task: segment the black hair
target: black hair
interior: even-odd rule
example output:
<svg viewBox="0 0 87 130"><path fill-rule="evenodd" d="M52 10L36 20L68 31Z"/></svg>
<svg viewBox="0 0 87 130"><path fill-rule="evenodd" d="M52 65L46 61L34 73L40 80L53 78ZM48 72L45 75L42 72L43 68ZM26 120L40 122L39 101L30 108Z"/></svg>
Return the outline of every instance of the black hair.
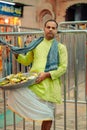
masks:
<svg viewBox="0 0 87 130"><path fill-rule="evenodd" d="M27 35L27 38L31 37L31 33L30 35Z"/></svg>
<svg viewBox="0 0 87 130"><path fill-rule="evenodd" d="M50 19L46 21L44 25L46 28L46 24L49 22L55 22L56 24L56 28L58 28L58 24L54 19Z"/></svg>

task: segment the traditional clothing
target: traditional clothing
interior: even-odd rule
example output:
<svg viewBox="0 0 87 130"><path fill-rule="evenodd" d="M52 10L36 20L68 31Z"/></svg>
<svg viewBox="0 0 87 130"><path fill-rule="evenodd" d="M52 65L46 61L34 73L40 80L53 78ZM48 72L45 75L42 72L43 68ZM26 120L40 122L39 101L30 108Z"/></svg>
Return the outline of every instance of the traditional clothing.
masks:
<svg viewBox="0 0 87 130"><path fill-rule="evenodd" d="M49 71L51 76L51 78L47 78L38 84L36 84L29 86L29 91L27 91L27 96L24 96L26 93L27 88L20 89L18 90L14 90L12 93L13 98L11 98L11 95L8 101L8 103L9 107L15 111L18 111L19 108L19 114L26 118L30 118L34 120L44 120L49 119L47 120L53 119L54 106L52 105L53 101L55 103L61 103L62 100L61 95L61 84L60 77L66 72L67 64L67 52L66 48L63 44L59 43L58 44L57 48L58 46L59 61L58 68L55 70L51 70ZM26 66L32 63L32 67L30 71L31 72L35 72L39 74L40 72L44 72L45 70L46 65L47 61L47 57L50 49L52 45L52 41L54 40L46 40L44 37L44 40L35 48L31 51L30 51L25 55L19 54L17 61L22 64ZM35 100L34 99L32 101L32 96L30 96L30 93L33 93L35 98ZM23 108L25 108L25 106L26 104L26 108L24 111L26 111L26 114L24 113L23 112ZM15 105L16 102L20 102L14 106L11 102L14 102ZM38 114L37 112L35 113L34 111L36 107L36 112L38 108ZM22 100L24 102L24 100L28 102L23 103L22 104ZM13 95L17 95L15 97L15 99ZM30 113L29 117L28 115L27 112L28 113ZM20 101L21 97L23 99ZM35 101L36 99L38 100L37 102ZM22 108L22 113L20 112L21 110ZM35 116L31 116L34 114L35 114ZM34 106L37 105L38 107ZM41 104L38 103L42 102L41 103ZM46 106L43 106L44 104ZM40 119L39 117L40 114ZM29 103L28 101L29 99ZM32 109L32 113L31 111ZM38 102L39 101L41 102ZM30 103L31 102L33 103ZM42 104L43 102L43 105ZM28 110L27 108L28 107Z"/></svg>

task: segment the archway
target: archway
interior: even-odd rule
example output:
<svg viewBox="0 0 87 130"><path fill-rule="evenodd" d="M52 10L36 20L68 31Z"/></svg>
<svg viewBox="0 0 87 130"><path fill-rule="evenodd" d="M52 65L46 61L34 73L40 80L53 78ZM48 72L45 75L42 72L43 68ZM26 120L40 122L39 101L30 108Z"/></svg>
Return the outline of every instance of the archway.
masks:
<svg viewBox="0 0 87 130"><path fill-rule="evenodd" d="M69 7L66 11L65 21L78 21L87 20L87 12L86 14L87 10L87 4L76 4L74 5Z"/></svg>

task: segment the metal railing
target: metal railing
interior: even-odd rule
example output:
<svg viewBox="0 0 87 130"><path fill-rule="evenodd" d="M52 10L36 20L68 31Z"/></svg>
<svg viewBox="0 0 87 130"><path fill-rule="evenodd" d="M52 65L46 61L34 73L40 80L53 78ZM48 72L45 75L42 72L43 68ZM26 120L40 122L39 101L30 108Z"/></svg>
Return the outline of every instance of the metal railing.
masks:
<svg viewBox="0 0 87 130"><path fill-rule="evenodd" d="M70 130L72 129L79 130L87 130L87 31L86 29L87 25L87 21L79 21L75 22L71 21L72 22L63 22L59 24L58 33L59 31L59 37L60 41L66 45L67 46L68 54L68 70L66 76L66 84L64 90L64 130L68 129L69 128ZM70 127L69 124L70 123L68 119L68 108L69 106L67 104L69 103L70 106L72 106L74 107L71 107L73 112L70 113L73 113L74 117L72 115L73 120L71 119L73 121L72 124L73 124L71 129ZM80 116L79 117L79 113L81 113L80 109L82 108L82 106L84 110ZM83 120L81 120L81 116L83 117ZM84 108L85 106L85 110ZM83 125L82 123L83 121Z"/></svg>
<svg viewBox="0 0 87 130"><path fill-rule="evenodd" d="M69 21L67 22L60 22L58 28L60 30L86 30L87 28L87 21Z"/></svg>
<svg viewBox="0 0 87 130"><path fill-rule="evenodd" d="M54 130L59 130L57 129L66 130L87 130L87 32L85 28L85 30L75 29L71 29L71 27L72 23L70 23L65 22L59 24L58 34L57 37L60 42L66 45L68 52L68 68L66 73L62 78L63 83L62 88L62 95L64 104L58 105L56 105L55 115L55 119L54 124L52 128ZM8 126L6 120L6 113L7 107L6 105L7 91L1 90L1 94L2 102L0 102L0 104L3 104L2 112L4 112L4 129L2 130L8 130L6 129L12 130L12 126L14 130L20 129L27 130L39 130L40 128L40 123L38 126L36 122L32 122L32 124L28 124L27 121L26 122L24 118L21 122L18 123L19 125L16 124L16 115L17 114L13 113L13 125ZM5 39L7 37L5 36L10 36L12 40L10 44L14 44L18 45L18 37L20 36L22 40L22 45L23 47L24 43L25 36L30 34L34 37L35 36L40 37L38 36L43 35L43 31L39 30L34 30L31 32L32 31L12 32L8 32L0 33L0 36ZM20 71L20 67L18 63L17 64L15 60L13 56L12 60L13 64L12 73L16 73L16 72ZM65 29L66 24L68 25L70 24L70 27ZM22 72L24 72L24 66L21 67ZM2 52L2 56L5 51L5 47ZM1 77L5 76L7 74L1 74ZM3 69L3 71L6 71L6 68ZM4 58L2 60L5 64ZM73 24L77 24L75 23L73 22ZM60 28L63 27L65 28ZM4 63L3 66L4 67Z"/></svg>

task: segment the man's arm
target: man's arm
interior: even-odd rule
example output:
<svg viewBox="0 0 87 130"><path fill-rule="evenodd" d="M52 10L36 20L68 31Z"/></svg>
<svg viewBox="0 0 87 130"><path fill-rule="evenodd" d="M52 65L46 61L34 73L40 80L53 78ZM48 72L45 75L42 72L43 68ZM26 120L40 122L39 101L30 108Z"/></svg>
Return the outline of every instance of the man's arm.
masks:
<svg viewBox="0 0 87 130"><path fill-rule="evenodd" d="M19 54L14 54L15 58L17 59Z"/></svg>
<svg viewBox="0 0 87 130"><path fill-rule="evenodd" d="M41 72L38 76L37 80L36 78L36 83L40 83L41 82L47 78L50 78L51 76L49 72Z"/></svg>
<svg viewBox="0 0 87 130"><path fill-rule="evenodd" d="M59 52L59 63L58 68L59 69L50 71L50 73L52 80L54 80L60 77L66 72L68 64L68 55L66 46L62 44L59 44L58 48Z"/></svg>

